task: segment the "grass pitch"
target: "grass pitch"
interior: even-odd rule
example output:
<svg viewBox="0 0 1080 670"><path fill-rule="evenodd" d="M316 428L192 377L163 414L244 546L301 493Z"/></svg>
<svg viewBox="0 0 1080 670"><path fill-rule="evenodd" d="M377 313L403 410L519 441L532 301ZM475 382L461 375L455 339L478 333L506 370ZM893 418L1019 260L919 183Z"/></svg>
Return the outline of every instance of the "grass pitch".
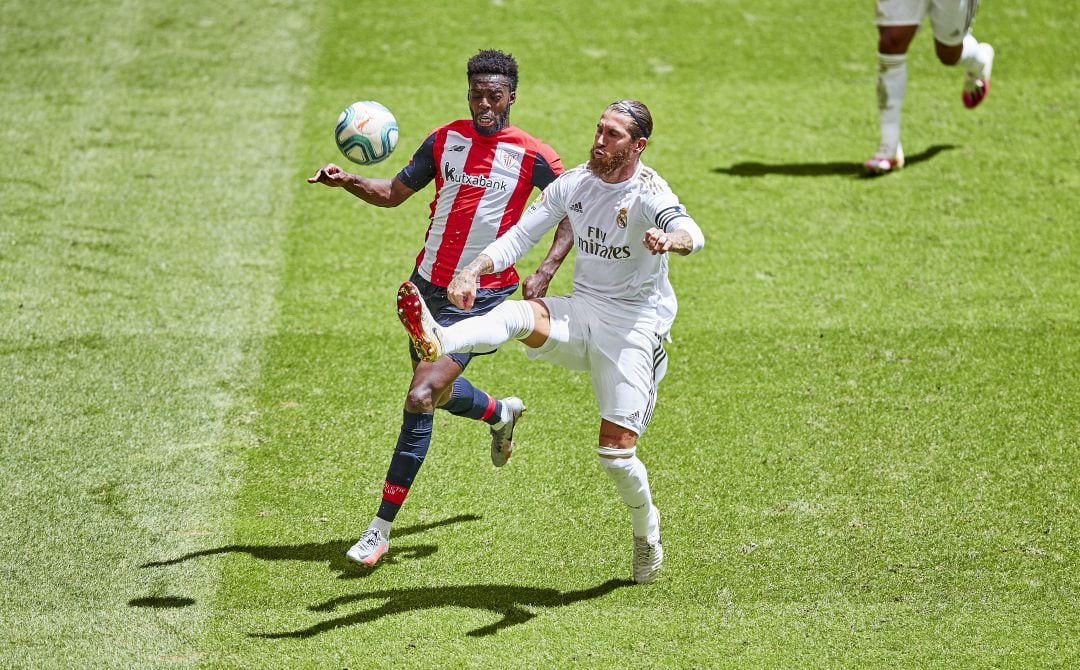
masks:
<svg viewBox="0 0 1080 670"><path fill-rule="evenodd" d="M983 3L975 34L997 47L992 94L972 113L960 106L960 73L937 65L926 31L912 45L903 127L909 167L878 181L853 176L876 144L872 3L694 2L627 3L615 13L561 0L376 5L334 1L317 5L123 2L59 6L15 0L0 7L0 126L8 157L0 166L0 371L2 382L0 667L1070 667L1080 655L1077 569L1080 365L1078 192L1078 16L1054 2ZM660 403L641 448L663 516L667 559L660 582L629 586L629 522L610 484L595 465L596 412L586 376L527 361L517 344L473 364L468 376L493 394L520 393L530 405L511 467L492 470L482 426L440 414L432 450L395 527L392 552L375 570L356 570L342 556L375 511L408 380L407 343L392 312L394 289L408 274L425 229L430 189L396 210L378 210L303 179L335 155L331 132L339 109L357 99L378 99L395 112L402 130L398 153L366 173L392 177L431 128L466 113L464 60L486 46L509 50L520 60L522 80L512 121L552 144L569 166L584 160L597 116L611 99L639 97L653 109L657 131L644 159L663 174L707 232L704 253L671 263L681 306ZM569 288L569 265L552 290Z"/></svg>

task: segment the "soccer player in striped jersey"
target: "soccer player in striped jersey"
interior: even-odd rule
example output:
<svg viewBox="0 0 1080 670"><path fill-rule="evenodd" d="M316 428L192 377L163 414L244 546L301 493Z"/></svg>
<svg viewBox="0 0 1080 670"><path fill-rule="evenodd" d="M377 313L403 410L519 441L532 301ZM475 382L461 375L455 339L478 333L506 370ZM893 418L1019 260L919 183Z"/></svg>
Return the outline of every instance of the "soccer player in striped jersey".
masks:
<svg viewBox="0 0 1080 670"><path fill-rule="evenodd" d="M471 118L455 121L435 129L415 152L410 163L391 180L368 178L346 172L332 163L321 168L307 181L342 188L365 202L378 206L394 208L434 180L435 194L430 207L430 223L410 281L439 323L446 325L469 316L449 302L445 288L466 262L515 226L535 187L542 190L564 171L561 161L552 148L509 123L509 112L516 99L519 66L510 54L484 49L467 61L468 97ZM347 553L349 560L373 566L388 549L391 526L430 448L435 407L453 414L486 422L490 426L492 463L499 468L512 456L514 426L526 407L516 396L497 399L473 386L462 374L474 353L459 353L422 362L410 346L414 371L405 403L402 426L384 483L382 500L373 521ZM571 247L572 239L567 223L556 232L550 251L535 273L526 278L522 293L526 298L545 296L550 281ZM515 292L520 280L512 264L479 277L476 300L478 312L487 313Z"/></svg>
<svg viewBox="0 0 1080 670"><path fill-rule="evenodd" d="M506 302L487 313L446 327L435 323L425 308L417 287L406 282L398 291L398 313L415 346L427 359L449 352L486 352L513 338L527 345L529 358L546 360L574 370L589 370L600 413L598 459L630 512L633 535L633 579L641 584L656 579L663 558L659 514L653 500L645 466L636 454L637 441L652 417L658 385L668 368L664 344L676 315L677 303L668 276L668 252L687 256L705 245L702 232L664 180L639 160L653 129L652 115L641 101L623 100L611 104L602 115L596 129L590 160L556 179L529 207L519 224L489 246L451 281L447 293L454 304L467 311L476 304L481 277L509 266L539 242L544 234L568 216L576 247L572 295Z"/></svg>
<svg viewBox="0 0 1080 670"><path fill-rule="evenodd" d="M990 44L976 40L971 31L979 0L876 0L876 22L879 32L877 89L881 139L876 154L864 163L864 172L870 176L882 175L902 168L905 161L900 139L900 121L907 76L906 53L922 21L929 16L934 35L936 56L946 66L961 64L965 72L962 93L962 102L969 110L979 105L988 93L995 51Z"/></svg>

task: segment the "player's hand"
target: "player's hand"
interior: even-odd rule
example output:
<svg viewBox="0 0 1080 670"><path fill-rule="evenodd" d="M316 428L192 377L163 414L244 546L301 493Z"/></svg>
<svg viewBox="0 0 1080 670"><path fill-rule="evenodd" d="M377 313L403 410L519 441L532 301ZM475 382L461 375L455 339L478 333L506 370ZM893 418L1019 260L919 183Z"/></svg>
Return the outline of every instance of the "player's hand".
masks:
<svg viewBox="0 0 1080 670"><path fill-rule="evenodd" d="M451 282L447 288L447 293L448 297L453 304L459 308L468 311L472 309L474 305L477 291L477 276L469 270L462 270Z"/></svg>
<svg viewBox="0 0 1080 670"><path fill-rule="evenodd" d="M524 281L522 288L523 298L527 300L540 298L546 296L552 276L551 274L541 271L537 271L527 277Z"/></svg>
<svg viewBox="0 0 1080 670"><path fill-rule="evenodd" d="M666 233L658 228L653 227L647 230L644 237L643 242L644 247L654 255L666 253L671 249L673 243L670 236Z"/></svg>
<svg viewBox="0 0 1080 670"><path fill-rule="evenodd" d="M351 175L335 164L331 163L322 167L311 177L306 180L310 183L321 183L333 187L340 187L346 184L347 179Z"/></svg>

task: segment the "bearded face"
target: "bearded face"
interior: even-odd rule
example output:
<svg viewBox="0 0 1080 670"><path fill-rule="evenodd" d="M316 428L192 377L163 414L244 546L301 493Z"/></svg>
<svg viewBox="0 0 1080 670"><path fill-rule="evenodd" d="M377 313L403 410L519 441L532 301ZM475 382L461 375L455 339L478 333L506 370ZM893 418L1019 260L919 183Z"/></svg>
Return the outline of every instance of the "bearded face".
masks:
<svg viewBox="0 0 1080 670"><path fill-rule="evenodd" d="M589 170L599 176L603 176L611 174L627 163L630 159L632 151L632 146L627 146L610 153L594 145L587 164Z"/></svg>
<svg viewBox="0 0 1080 670"><path fill-rule="evenodd" d="M644 147L644 139L635 140L631 131L632 117L625 115L618 110L609 108L602 116L596 127L596 131L587 166L592 173L606 180L609 178L618 179L630 176L621 174L628 171L632 174L637 155Z"/></svg>

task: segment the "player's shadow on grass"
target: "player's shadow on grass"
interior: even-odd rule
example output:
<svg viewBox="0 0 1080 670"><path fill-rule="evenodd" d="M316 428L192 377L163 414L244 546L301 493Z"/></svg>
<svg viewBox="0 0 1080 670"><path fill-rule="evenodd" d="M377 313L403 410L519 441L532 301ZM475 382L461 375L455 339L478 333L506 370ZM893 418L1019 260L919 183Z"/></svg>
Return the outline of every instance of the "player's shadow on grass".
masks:
<svg viewBox="0 0 1080 670"><path fill-rule="evenodd" d="M345 558L344 553L354 542L355 538L294 545L231 545L194 552L172 559L144 563L141 568L170 566L201 557L235 553L245 553L257 559L270 561L283 560L320 562L327 561L331 569L339 572L339 579L350 579L368 575L381 566L425 558L435 553L438 547L431 545L419 545L396 548L374 566L367 568L360 567ZM482 519L479 515L465 514L430 523L394 529L393 536L395 540L444 526Z"/></svg>
<svg viewBox="0 0 1080 670"><path fill-rule="evenodd" d="M465 608L487 610L500 617L497 621L468 632L467 636L478 637L492 635L505 628L524 623L537 616L525 607L555 608L600 597L618 588L633 585L633 581L613 579L591 588L564 592L549 588L520 587L500 585L480 585L395 589L374 591L338 597L308 608L314 612L331 612L343 605L359 601L383 601L381 605L359 612L330 619L303 629L273 633L251 633L250 637L270 639L291 638L305 639L341 628L372 622L387 616L421 610L445 608Z"/></svg>
<svg viewBox="0 0 1080 670"><path fill-rule="evenodd" d="M760 177L770 175L801 176L817 177L822 176L841 176L864 177L862 163L841 161L839 162L770 164L756 162L747 162L737 163L727 167L718 167L713 169L713 173L742 177ZM955 149L955 145L945 144L932 146L920 153L906 156L904 166L909 167L931 159L944 151Z"/></svg>

